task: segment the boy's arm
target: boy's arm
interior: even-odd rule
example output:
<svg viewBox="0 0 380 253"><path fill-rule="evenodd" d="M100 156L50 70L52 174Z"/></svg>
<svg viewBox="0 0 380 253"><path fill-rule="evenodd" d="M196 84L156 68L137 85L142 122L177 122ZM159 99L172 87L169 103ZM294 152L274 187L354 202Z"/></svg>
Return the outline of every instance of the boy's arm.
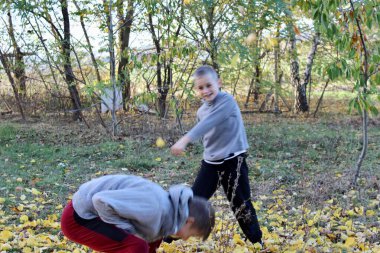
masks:
<svg viewBox="0 0 380 253"><path fill-rule="evenodd" d="M226 99L220 104L205 118L201 120L185 135L174 144L171 148L171 154L178 156L182 154L189 143L198 139L203 136L214 127L223 123L223 121L234 111L235 103L235 99L231 96Z"/></svg>
<svg viewBox="0 0 380 253"><path fill-rule="evenodd" d="M171 153L176 156L182 155L186 147L191 141L191 139L186 135L185 135L177 141L171 148Z"/></svg>

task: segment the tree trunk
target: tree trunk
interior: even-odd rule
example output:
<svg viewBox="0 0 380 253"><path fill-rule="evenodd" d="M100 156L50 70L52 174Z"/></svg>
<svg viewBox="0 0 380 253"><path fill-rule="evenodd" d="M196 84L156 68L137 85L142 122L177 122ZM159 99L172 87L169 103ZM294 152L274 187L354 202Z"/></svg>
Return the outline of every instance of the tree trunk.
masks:
<svg viewBox="0 0 380 253"><path fill-rule="evenodd" d="M164 117L165 116L166 108L166 99L169 88L169 87L165 81L165 79L163 83L162 76L162 65L163 65L161 61L164 60L162 55L161 54L162 51L159 39L156 34L153 24L153 18L151 13L149 13L149 26L152 36L154 44L156 49L157 59L156 65L157 81L157 87L159 96L158 97L158 110L160 117ZM164 69L164 74L167 70L165 67Z"/></svg>
<svg viewBox="0 0 380 253"><path fill-rule="evenodd" d="M218 52L218 47L217 42L214 35L215 31L215 27L214 20L215 19L214 14L216 6L214 3L208 10L206 14L207 27L207 31L209 36L209 43L210 47L209 49L212 66L218 74L219 76L219 65L217 60Z"/></svg>
<svg viewBox="0 0 380 253"><path fill-rule="evenodd" d="M23 121L27 120L25 118L25 117L21 101L20 99L18 90L16 86L10 70L10 65L9 67L8 61L0 49L0 60L2 63L5 71L7 75L11 85L14 92L15 97L16 101L18 107Z"/></svg>
<svg viewBox="0 0 380 253"><path fill-rule="evenodd" d="M118 125L116 115L116 94L117 90L116 75L116 68L115 63L116 61L114 49L113 23L112 16L112 10L113 2L114 1L110 0L107 2L107 0L103 0L103 4L105 9L105 12L107 16L108 36L109 55L110 57L110 80L113 90L112 108L111 112L112 120L112 131L114 137L118 134Z"/></svg>
<svg viewBox="0 0 380 253"><path fill-rule="evenodd" d="M274 111L275 113L279 113L280 112L278 104L278 91L280 90L281 86L281 80L282 74L280 74L281 69L280 68L280 36L279 28L280 30L279 24L277 27L276 38L278 42L274 49L275 66L274 67L274 78L275 82L274 93Z"/></svg>
<svg viewBox="0 0 380 253"><path fill-rule="evenodd" d="M19 89L18 90L19 94L20 102L26 98L26 76L24 58L23 60L24 55L21 51L20 47L19 46L15 37L13 25L12 18L10 11L9 10L7 14L8 16L9 26L8 33L9 33L14 51L15 60L14 69L13 71L16 79L16 81L15 85L17 85Z"/></svg>
<svg viewBox="0 0 380 253"><path fill-rule="evenodd" d="M250 82L249 87L248 93L246 99L246 103L245 101L244 107L247 108L248 106L250 97L252 93L254 82L255 78L253 77L252 77Z"/></svg>
<svg viewBox="0 0 380 253"><path fill-rule="evenodd" d="M314 36L313 41L312 47L307 59L306 69L304 73L304 77L301 90L305 92L305 96L301 96L301 94L298 98L299 100L298 102L300 110L303 112L309 111L309 107L306 95L307 85L310 85L312 67L314 58L317 50L318 45L320 42L320 33L317 32Z"/></svg>
<svg viewBox="0 0 380 253"><path fill-rule="evenodd" d="M260 77L261 73L260 68L260 64L258 61L255 65L255 79L253 95L254 95L254 103L257 104L258 104L259 97L260 93Z"/></svg>
<svg viewBox="0 0 380 253"><path fill-rule="evenodd" d="M314 119L316 117L316 113L317 113L322 102L324 94L330 80L329 78L326 82L321 95L319 99L315 110L313 114Z"/></svg>
<svg viewBox="0 0 380 253"><path fill-rule="evenodd" d="M70 22L68 8L67 4L67 0L60 0L63 19L64 25L64 37L62 43L62 54L64 58L64 70L65 80L67 84L70 95L73 108L73 120L82 120L81 108L81 104L79 94L75 82L75 77L72 68L70 56L71 51L70 32Z"/></svg>
<svg viewBox="0 0 380 253"><path fill-rule="evenodd" d="M355 20L360 37L360 41L363 51L362 65L360 69L363 75L363 85L362 96L364 101L361 109L362 113L362 149L356 163L355 170L356 170L354 179L353 180L353 184L355 185L357 184L357 180L359 176L361 167L364 160L366 156L368 145L368 111L367 113L368 108L366 108L366 103L368 92L369 67L367 47L365 41L365 35L362 30L358 17L355 15ZM350 5L353 13L355 14L354 4L352 0L350 0Z"/></svg>
<svg viewBox="0 0 380 253"><path fill-rule="evenodd" d="M291 24L291 28L289 29L290 35L290 42L291 48L290 46L291 64L291 79L295 94L295 98L293 110L296 113L300 111L304 112L308 110L306 91L301 84L301 82L299 72L299 66L297 54L296 43L296 39L295 34L293 30L293 26Z"/></svg>
<svg viewBox="0 0 380 253"><path fill-rule="evenodd" d="M131 87L130 70L128 66L129 60L129 53L128 51L129 47L130 35L133 21L134 9L133 5L134 1L130 0L128 1L127 10L125 17L124 16L123 6L124 0L118 0L117 5L118 14L119 18L119 45L120 57L119 61L117 79L118 79L118 83L123 90L123 109L127 110L126 102L130 99L131 95Z"/></svg>

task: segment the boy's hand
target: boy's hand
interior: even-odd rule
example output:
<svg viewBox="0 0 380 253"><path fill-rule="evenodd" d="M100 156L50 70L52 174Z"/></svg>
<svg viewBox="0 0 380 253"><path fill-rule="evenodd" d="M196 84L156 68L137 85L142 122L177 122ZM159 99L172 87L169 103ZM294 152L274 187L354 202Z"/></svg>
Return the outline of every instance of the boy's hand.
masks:
<svg viewBox="0 0 380 253"><path fill-rule="evenodd" d="M184 136L176 142L171 148L171 153L176 156L184 155L183 154L187 145L190 141L190 139L186 136Z"/></svg>

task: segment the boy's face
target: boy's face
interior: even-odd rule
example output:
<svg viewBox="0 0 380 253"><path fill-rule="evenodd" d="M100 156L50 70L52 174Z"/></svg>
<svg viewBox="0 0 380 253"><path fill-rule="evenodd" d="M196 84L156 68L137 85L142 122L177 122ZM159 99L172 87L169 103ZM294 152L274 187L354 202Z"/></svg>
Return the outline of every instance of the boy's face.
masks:
<svg viewBox="0 0 380 253"><path fill-rule="evenodd" d="M179 237L183 240L185 240L185 241L191 237L203 237L203 236L197 229L192 226L193 224L193 220L190 219L194 217L189 217L185 224L175 235Z"/></svg>
<svg viewBox="0 0 380 253"><path fill-rule="evenodd" d="M202 76L196 77L194 79L194 89L196 90L198 97L203 98L206 102L210 102L214 100L218 93L221 86L220 80L216 79L209 74L207 74Z"/></svg>

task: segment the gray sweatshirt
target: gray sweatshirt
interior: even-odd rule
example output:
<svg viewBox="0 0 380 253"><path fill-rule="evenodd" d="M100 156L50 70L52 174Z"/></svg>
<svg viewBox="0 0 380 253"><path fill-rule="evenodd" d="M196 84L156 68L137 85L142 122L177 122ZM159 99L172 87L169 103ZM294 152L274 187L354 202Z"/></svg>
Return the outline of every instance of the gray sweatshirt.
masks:
<svg viewBox="0 0 380 253"><path fill-rule="evenodd" d="M105 222L116 225L116 226L140 237L149 242L155 241L162 237L176 233L185 223L189 214L188 202L193 196L192 188L182 185L178 185L170 187L169 191L165 191L162 187L157 184L137 176L127 175L109 175L94 179L80 186L79 190L74 194L72 200L74 209L81 218L90 219L98 217Z"/></svg>
<svg viewBox="0 0 380 253"><path fill-rule="evenodd" d="M249 147L243 122L240 110L232 95L220 91L213 101L209 103L204 102L202 106L198 109L197 114L198 123L186 134L191 140L193 142L202 137L204 148L203 159L210 161L214 161L226 158L236 152L247 150Z"/></svg>

